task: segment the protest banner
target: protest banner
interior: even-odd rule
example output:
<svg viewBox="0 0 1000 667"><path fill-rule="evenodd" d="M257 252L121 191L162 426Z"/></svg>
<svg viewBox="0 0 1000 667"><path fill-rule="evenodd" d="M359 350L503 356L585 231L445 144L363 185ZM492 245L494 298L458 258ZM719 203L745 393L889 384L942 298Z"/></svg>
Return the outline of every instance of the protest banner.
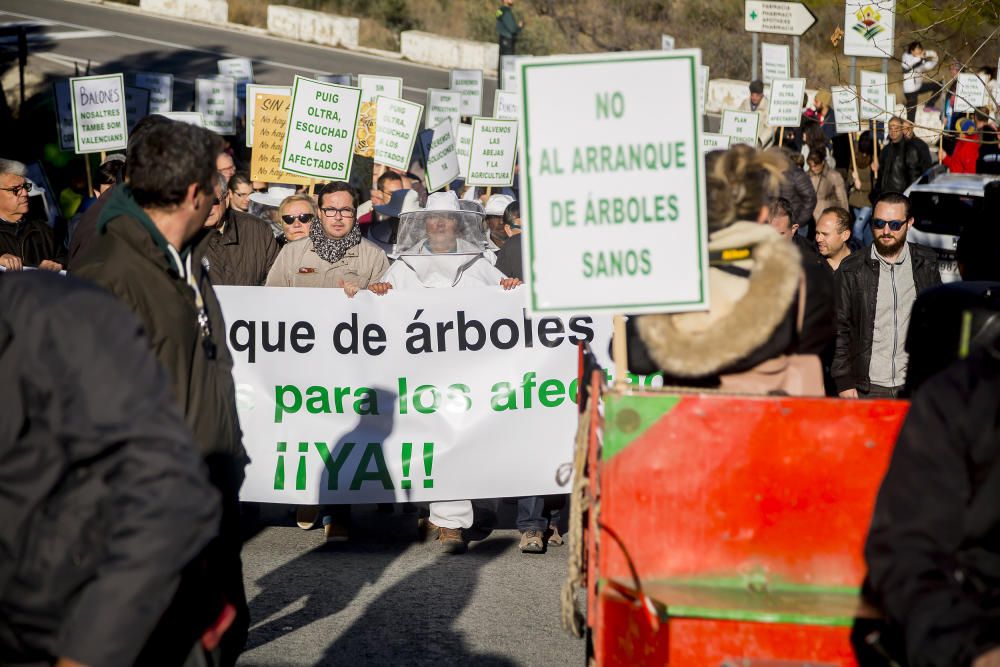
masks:
<svg viewBox="0 0 1000 667"><path fill-rule="evenodd" d="M151 94L149 90L142 88L126 86L125 90L126 106L126 119L128 132L131 134L137 122L149 114L150 102Z"/></svg>
<svg viewBox="0 0 1000 667"><path fill-rule="evenodd" d="M276 86L270 85L248 84L246 88L247 103L246 107L245 138L245 145L249 148L253 147L255 112L256 107L255 102L257 94L270 94L287 96L291 95L291 86Z"/></svg>
<svg viewBox="0 0 1000 667"><path fill-rule="evenodd" d="M308 185L312 179L281 170L281 157L291 104L291 95L264 92L255 94L248 108L252 107L255 120L253 142L254 147L251 156L251 180L275 183Z"/></svg>
<svg viewBox="0 0 1000 667"><path fill-rule="evenodd" d="M74 77L69 80L74 128L74 149L77 154L84 154L123 150L127 147L128 130L125 104L124 77L120 74L115 74L84 77Z"/></svg>
<svg viewBox="0 0 1000 667"><path fill-rule="evenodd" d="M70 88L68 79L58 79L53 84L53 93L57 119L57 127L60 149L64 151L74 151L74 120Z"/></svg>
<svg viewBox="0 0 1000 667"><path fill-rule="evenodd" d="M495 95L493 117L497 118L512 119L519 119L519 96L517 92L497 89Z"/></svg>
<svg viewBox="0 0 1000 667"><path fill-rule="evenodd" d="M801 123L803 94L805 93L806 79L802 78L794 79L777 79L772 82L767 122L772 127L799 127Z"/></svg>
<svg viewBox="0 0 1000 667"><path fill-rule="evenodd" d="M449 88L463 93L461 104L462 116L479 116L482 112L483 82L483 70L470 70L452 69L450 73L450 81Z"/></svg>
<svg viewBox="0 0 1000 667"><path fill-rule="evenodd" d="M456 91L428 88L425 127L434 128L446 119L451 122L453 128L458 126L461 120L461 93Z"/></svg>
<svg viewBox="0 0 1000 667"><path fill-rule="evenodd" d="M875 2L868 0L846 0L845 7L844 38L844 54L848 56L887 58L894 58L894 29L896 0L879 0Z"/></svg>
<svg viewBox="0 0 1000 667"><path fill-rule="evenodd" d="M144 88L150 91L150 106L149 113L161 114L172 110L173 92L173 75L142 72L134 74L135 87Z"/></svg>
<svg viewBox="0 0 1000 667"><path fill-rule="evenodd" d="M199 78L195 80L196 99L195 110L202 115L206 128L222 135L230 135L236 132L236 80L229 78L217 78L211 79Z"/></svg>
<svg viewBox="0 0 1000 667"><path fill-rule="evenodd" d="M741 112L724 109L721 122L720 133L730 137L732 143L745 143L756 147L758 140L758 125L760 121L760 114L756 112Z"/></svg>
<svg viewBox="0 0 1000 667"><path fill-rule="evenodd" d="M673 312L705 309L708 304L707 230L702 159L702 119L698 111L697 76L700 50L678 50L544 57L518 63L521 92L521 211L525 228L524 258L532 312ZM566 109L574 110L568 123Z"/></svg>
<svg viewBox="0 0 1000 667"><path fill-rule="evenodd" d="M460 175L461 179L466 179L468 174L468 169L471 155L472 127L470 124L459 124L456 134L457 138L456 151L458 156Z"/></svg>
<svg viewBox="0 0 1000 667"><path fill-rule="evenodd" d="M729 148L731 139L727 135L706 132L702 134L702 148L705 153L715 150L724 150Z"/></svg>
<svg viewBox="0 0 1000 667"><path fill-rule="evenodd" d="M860 132L861 127L859 117L857 90L851 86L831 86L831 93L836 122L836 133L843 133Z"/></svg>
<svg viewBox="0 0 1000 667"><path fill-rule="evenodd" d="M699 115L704 115L707 102L708 92L710 77L710 67L706 65L701 65L698 69L698 103Z"/></svg>
<svg viewBox="0 0 1000 667"><path fill-rule="evenodd" d="M410 169L410 163L423 109L422 105L401 99L379 96L376 100L375 150L374 159L376 163L406 171Z"/></svg>
<svg viewBox="0 0 1000 667"><path fill-rule="evenodd" d="M252 62L249 58L237 57L239 58L221 59L217 61L218 72L223 77L232 79L236 81L254 82L254 76Z"/></svg>
<svg viewBox="0 0 1000 667"><path fill-rule="evenodd" d="M970 112L979 107L986 106L989 96L984 82L976 73L959 73L957 79L955 93L955 112L964 113Z"/></svg>
<svg viewBox="0 0 1000 667"><path fill-rule="evenodd" d="M285 171L324 180L348 180L355 147L355 136L360 108L361 89L329 84L296 75L293 85L291 109L281 157L280 168Z"/></svg>
<svg viewBox="0 0 1000 667"><path fill-rule="evenodd" d="M403 81L401 77L392 77L359 74L358 77L358 87L361 91L360 101L365 102L374 102L378 96L383 96L393 98L401 98L403 89Z"/></svg>
<svg viewBox="0 0 1000 667"><path fill-rule="evenodd" d="M467 185L491 187L513 185L514 172L517 148L518 120L478 117L473 117L468 174L465 179Z"/></svg>
<svg viewBox="0 0 1000 667"><path fill-rule="evenodd" d="M217 287L233 355L238 410L250 463L240 497L246 501L304 504L393 502L539 495L566 492L556 481L556 470L571 462L577 413L577 341L587 341L606 365L611 318L579 313L567 318L531 317L525 312L523 288L504 293L499 287L452 290L393 291L382 297L364 291L349 301L340 290L304 290L250 287ZM658 378L631 378L637 385L654 386Z"/></svg>
<svg viewBox="0 0 1000 667"><path fill-rule="evenodd" d="M763 42L761 47L763 82L769 86L775 79L789 79L791 76L790 57L790 50L788 45L778 44L774 44Z"/></svg>
<svg viewBox="0 0 1000 667"><path fill-rule="evenodd" d="M460 175L458 154L456 148L456 136L453 130L449 119L444 119L434 128L429 147L426 153L425 179L427 191L431 193L447 186Z"/></svg>
<svg viewBox="0 0 1000 667"><path fill-rule="evenodd" d="M860 120L879 119L885 111L890 108L887 104L888 84L888 75L880 72L861 70L859 74L860 78Z"/></svg>
<svg viewBox="0 0 1000 667"><path fill-rule="evenodd" d="M669 35L665 34L661 34L661 50L667 51L671 51L675 49L675 38Z"/></svg>
<svg viewBox="0 0 1000 667"><path fill-rule="evenodd" d="M500 55L500 70L498 73L498 81L503 82L508 73L515 69L515 61L517 56L513 55Z"/></svg>
<svg viewBox="0 0 1000 667"><path fill-rule="evenodd" d="M374 158L375 151L376 129L376 114L377 110L376 103L374 100L369 102L361 102L356 127L356 136L355 141L354 154L360 156L368 158Z"/></svg>
<svg viewBox="0 0 1000 667"><path fill-rule="evenodd" d="M197 112L161 112L160 115L172 120L183 122L195 125L199 127L205 127L204 119L201 113Z"/></svg>

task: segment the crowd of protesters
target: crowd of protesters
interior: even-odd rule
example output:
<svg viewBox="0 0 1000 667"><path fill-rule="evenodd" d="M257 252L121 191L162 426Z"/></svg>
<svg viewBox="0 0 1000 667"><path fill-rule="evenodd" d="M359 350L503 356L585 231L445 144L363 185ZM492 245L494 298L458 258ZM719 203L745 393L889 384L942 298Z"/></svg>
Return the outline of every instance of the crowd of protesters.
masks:
<svg viewBox="0 0 1000 667"><path fill-rule="evenodd" d="M339 181L320 184L316 191L251 180L241 157L210 131L151 114L132 130L126 155L110 155L98 168L91 193L73 202L65 239L29 210L32 182L22 162L0 158L0 367L8 381L0 392L18 422L5 421L8 463L22 460L35 442L64 438L57 465L25 492L2 494L5 521L0 546L15 565L0 576L0 662L15 664L205 664L233 665L245 642L250 622L242 576L239 493L248 459L242 441L225 326L214 285L333 288L356 293L493 286L512 291L522 286L521 219L517 187L495 194L454 182L446 192L427 193L416 160L411 172L377 167L370 189ZM744 393L895 399L908 394L909 322L919 296L941 283L935 254L906 238L915 221L910 199L903 192L932 167L931 148L913 132L913 113L852 137L836 134L829 92L821 91L803 111L803 125L778 141L762 124L757 146L741 145L705 156L712 307L706 312L631 317L628 321L628 367L638 374L662 373L666 383ZM998 173L995 118L987 107L963 116L954 114L954 91L923 80L937 61L917 44L904 57L905 96L911 113L924 92L942 103L950 138L938 146L937 161L954 173ZM449 555L466 551L474 518L471 500L431 502L413 521ZM562 543L560 498L517 498L521 552L538 554ZM299 507L296 518L303 529L322 523L326 541L350 540L350 507ZM38 526L32 512L41 505L76 524L35 553L16 548ZM84 359L63 348L52 332L70 326L100 354ZM120 577L143 603L123 597L94 633L101 596L117 596ZM767 113L764 85L752 81L745 110ZM960 252L982 280L999 277L967 246ZM95 389L90 399L53 379L68 372ZM24 559L48 559L50 570L34 573ZM34 299L61 305L41 312L31 308ZM97 521L114 527L103 533L86 533ZM128 509L107 522L108 505ZM57 587L41 583L56 575L69 581ZM987 187L988 206L996 206L997 188ZM505 18L512 44L519 26Z"/></svg>

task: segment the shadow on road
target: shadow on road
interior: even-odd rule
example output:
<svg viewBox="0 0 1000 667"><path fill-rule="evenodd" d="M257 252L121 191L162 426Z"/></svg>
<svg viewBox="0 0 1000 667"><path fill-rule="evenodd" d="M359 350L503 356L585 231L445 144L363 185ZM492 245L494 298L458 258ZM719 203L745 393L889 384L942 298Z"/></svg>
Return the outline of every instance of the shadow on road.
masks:
<svg viewBox="0 0 1000 667"><path fill-rule="evenodd" d="M511 667L516 664L500 655L473 652L464 640L462 631L455 627L456 620L466 607L477 586L480 568L514 544L514 539L494 537L483 542L473 544L468 553L462 556L442 556L432 564L423 566L385 592L329 647L318 665L366 664L449 665L483 665L493 667Z"/></svg>

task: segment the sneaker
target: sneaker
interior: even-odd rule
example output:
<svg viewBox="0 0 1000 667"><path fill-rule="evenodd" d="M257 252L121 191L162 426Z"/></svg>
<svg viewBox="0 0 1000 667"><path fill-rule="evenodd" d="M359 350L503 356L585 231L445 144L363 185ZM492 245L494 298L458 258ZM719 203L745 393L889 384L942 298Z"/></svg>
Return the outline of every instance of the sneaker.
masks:
<svg viewBox="0 0 1000 667"><path fill-rule="evenodd" d="M542 531L535 529L530 529L522 533L519 545L519 548L522 553L527 553L538 554L543 553L545 548L542 537Z"/></svg>
<svg viewBox="0 0 1000 667"><path fill-rule="evenodd" d="M555 526L551 526L547 541L548 546L563 546L565 543L563 536L560 534L559 529Z"/></svg>
<svg viewBox="0 0 1000 667"><path fill-rule="evenodd" d="M324 517L324 534L327 542L345 542L349 541L349 525L345 523L335 520L333 516Z"/></svg>
<svg viewBox="0 0 1000 667"><path fill-rule="evenodd" d="M431 522L429 518L419 518L417 522L417 530L419 541L433 541L439 538L440 529L441 528Z"/></svg>
<svg viewBox="0 0 1000 667"><path fill-rule="evenodd" d="M467 552L467 546L463 538L461 529L439 527L438 539L444 552L450 554L460 554Z"/></svg>
<svg viewBox="0 0 1000 667"><path fill-rule="evenodd" d="M320 516L320 506L298 506L296 510L296 522L299 527L304 530L310 530L317 526Z"/></svg>

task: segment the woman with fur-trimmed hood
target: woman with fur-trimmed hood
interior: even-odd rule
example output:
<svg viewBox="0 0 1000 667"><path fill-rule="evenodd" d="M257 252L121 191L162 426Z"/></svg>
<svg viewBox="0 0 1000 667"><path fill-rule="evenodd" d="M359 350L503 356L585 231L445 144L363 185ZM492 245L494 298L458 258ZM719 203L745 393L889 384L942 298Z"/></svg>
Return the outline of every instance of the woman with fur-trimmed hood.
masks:
<svg viewBox="0 0 1000 667"><path fill-rule="evenodd" d="M795 355L805 295L801 261L798 249L766 223L769 211L766 203L777 190L787 161L779 154L761 152L743 144L727 151L715 151L706 155L706 175L710 265L710 310L698 312L635 316L628 320L628 367L633 373L648 374L663 371L666 385L709 387L740 393L781 393L797 395L824 395L819 357Z"/></svg>

